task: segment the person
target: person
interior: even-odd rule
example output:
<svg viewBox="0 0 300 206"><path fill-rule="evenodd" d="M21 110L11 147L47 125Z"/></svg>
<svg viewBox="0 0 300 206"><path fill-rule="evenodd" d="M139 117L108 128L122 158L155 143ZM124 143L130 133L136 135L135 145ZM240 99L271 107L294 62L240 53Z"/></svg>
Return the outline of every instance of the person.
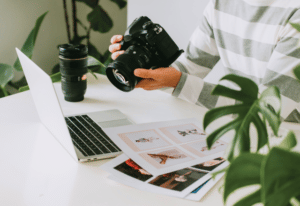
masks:
<svg viewBox="0 0 300 206"><path fill-rule="evenodd" d="M161 160L159 163L162 164L166 164L167 160L170 159L177 159L184 158L185 156L181 154L177 155L173 155L173 156L161 153L155 154L151 154L149 153L148 155L153 158L157 158Z"/></svg>
<svg viewBox="0 0 300 206"><path fill-rule="evenodd" d="M221 61L225 74L234 74L249 78L258 84L260 93L269 86L274 85L280 89L282 102L281 116L285 121L296 122L300 123L300 84L293 74L293 69L300 64L300 55L299 42L300 34L289 22L300 24L300 0L210 0L204 11L202 22L196 29L192 35L184 55L181 55L170 67L151 70L138 68L134 71L134 75L143 78L135 87L147 90L159 89L165 87L170 87L174 88L172 95L198 105L204 106L209 109L216 107L227 105L232 105L236 101L225 97L211 95L211 92L215 85L203 80L214 67L218 61ZM112 54L112 59L115 59L125 51L120 51L120 46L119 42L123 39L121 35L116 35L111 38L111 44L108 49Z"/></svg>
<svg viewBox="0 0 300 206"><path fill-rule="evenodd" d="M155 138L152 137L148 138L140 138L136 140L135 141L139 143L145 143L150 142L151 143L155 140L159 140L159 138Z"/></svg>
<svg viewBox="0 0 300 206"><path fill-rule="evenodd" d="M137 171L143 175L152 175L144 169L142 168L131 159L129 159L125 161L126 165L127 165L132 168L132 169Z"/></svg>

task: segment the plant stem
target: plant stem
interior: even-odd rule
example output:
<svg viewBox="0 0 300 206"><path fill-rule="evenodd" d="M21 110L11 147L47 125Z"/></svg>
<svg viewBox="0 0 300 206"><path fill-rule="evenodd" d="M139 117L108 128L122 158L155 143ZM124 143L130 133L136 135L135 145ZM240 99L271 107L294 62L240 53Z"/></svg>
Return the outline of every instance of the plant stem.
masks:
<svg viewBox="0 0 300 206"><path fill-rule="evenodd" d="M4 96L8 96L9 95L6 90L5 87L1 86L0 87L1 89L4 95Z"/></svg>
<svg viewBox="0 0 300 206"><path fill-rule="evenodd" d="M72 0L72 6L73 22L73 29L74 37L77 37L78 36L77 21L76 6L76 0Z"/></svg>
<svg viewBox="0 0 300 206"><path fill-rule="evenodd" d="M68 40L69 44L71 42L71 38L70 29L67 10L66 0L63 0L63 4L65 19L67 32Z"/></svg>
<svg viewBox="0 0 300 206"><path fill-rule="evenodd" d="M88 29L78 18L77 21L78 22L81 27L82 25L82 29L83 27L85 31L88 31Z"/></svg>
<svg viewBox="0 0 300 206"><path fill-rule="evenodd" d="M87 45L89 45L90 38L91 24L90 22L89 29L88 27L86 38L87 36Z"/></svg>

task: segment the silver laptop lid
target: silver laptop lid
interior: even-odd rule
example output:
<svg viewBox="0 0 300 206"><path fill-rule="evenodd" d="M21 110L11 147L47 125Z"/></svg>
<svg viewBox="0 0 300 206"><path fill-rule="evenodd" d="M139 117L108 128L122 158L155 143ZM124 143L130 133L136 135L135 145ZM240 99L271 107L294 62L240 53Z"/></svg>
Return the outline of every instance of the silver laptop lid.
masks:
<svg viewBox="0 0 300 206"><path fill-rule="evenodd" d="M33 98L37 111L41 121L44 125L60 143L72 157L76 161L78 160L76 155L72 141L63 115L61 108L58 101L57 95L51 80L50 76L47 74L31 60L16 47L17 54L19 58L21 64Z"/></svg>

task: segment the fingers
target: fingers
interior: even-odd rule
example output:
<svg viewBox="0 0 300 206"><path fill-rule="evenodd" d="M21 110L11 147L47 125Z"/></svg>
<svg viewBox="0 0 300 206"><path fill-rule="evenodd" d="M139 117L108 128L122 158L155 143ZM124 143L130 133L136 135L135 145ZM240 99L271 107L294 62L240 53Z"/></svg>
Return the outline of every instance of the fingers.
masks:
<svg viewBox="0 0 300 206"><path fill-rule="evenodd" d="M158 82L152 79L143 79L134 87L137 88L141 88L145 90L155 90L159 88L161 88L161 87Z"/></svg>
<svg viewBox="0 0 300 206"><path fill-rule="evenodd" d="M114 44L118 42L122 41L123 37L122 35L114 35L111 39L111 43Z"/></svg>
<svg viewBox="0 0 300 206"><path fill-rule="evenodd" d="M111 57L114 61L117 57L125 52L123 49L122 51L118 51L113 53L111 56Z"/></svg>
<svg viewBox="0 0 300 206"><path fill-rule="evenodd" d="M138 69L140 68L134 70L134 75L138 77L145 78L153 78L153 70L145 69Z"/></svg>
<svg viewBox="0 0 300 206"><path fill-rule="evenodd" d="M109 47L109 51L112 53L113 53L120 50L121 48L121 44L117 43L113 44L112 43Z"/></svg>

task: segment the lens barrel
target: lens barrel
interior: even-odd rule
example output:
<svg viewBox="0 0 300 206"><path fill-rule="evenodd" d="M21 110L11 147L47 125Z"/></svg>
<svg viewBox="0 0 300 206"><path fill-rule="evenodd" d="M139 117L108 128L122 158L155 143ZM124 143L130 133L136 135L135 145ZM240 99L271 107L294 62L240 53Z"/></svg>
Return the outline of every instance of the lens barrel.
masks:
<svg viewBox="0 0 300 206"><path fill-rule="evenodd" d="M128 92L134 89L135 85L142 79L134 75L134 70L137 68L144 68L146 67L148 62L151 55L148 51L137 46L133 45L128 48L124 53L119 56L111 63L107 66L106 70L106 74L111 83L116 87L121 90L125 92Z"/></svg>
<svg viewBox="0 0 300 206"><path fill-rule="evenodd" d="M82 101L87 88L87 83L86 76L87 70L88 50L86 45L81 45L64 44L59 46L59 50L60 70L62 76L61 81L62 91L64 95L64 99L67 101L74 102Z"/></svg>

